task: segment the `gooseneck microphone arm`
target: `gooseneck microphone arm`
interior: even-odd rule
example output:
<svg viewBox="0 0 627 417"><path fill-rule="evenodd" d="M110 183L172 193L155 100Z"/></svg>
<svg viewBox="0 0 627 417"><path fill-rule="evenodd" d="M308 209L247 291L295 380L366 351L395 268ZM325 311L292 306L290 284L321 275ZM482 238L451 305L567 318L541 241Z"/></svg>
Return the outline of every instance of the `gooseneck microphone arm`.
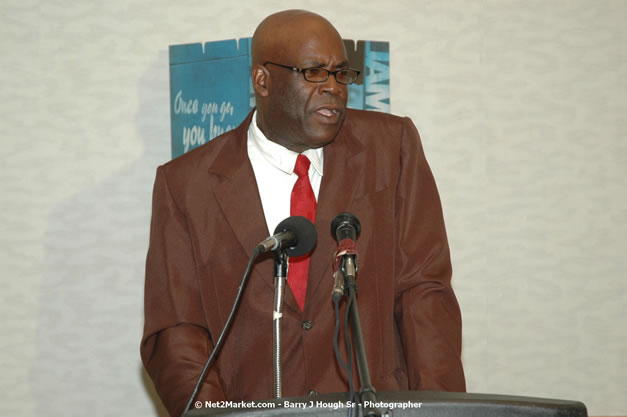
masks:
<svg viewBox="0 0 627 417"><path fill-rule="evenodd" d="M224 341L241 300L242 295L251 271L256 260L261 253L260 247L256 247L253 251L245 270L243 276L230 312L217 340L214 344L213 349L208 358L198 378L191 395L181 415L183 417L188 410L189 410L210 367L216 358Z"/></svg>
<svg viewBox="0 0 627 417"><path fill-rule="evenodd" d="M357 289L355 281L355 276L350 274L350 270L354 268L354 260L349 255L344 263L346 287L347 288L350 308L350 323L353 336L355 354L357 363L360 385L360 400L362 404L377 404L376 391L372 385L370 377L365 347L360 320L356 294L357 294ZM372 417L373 416L381 416L381 414L376 408L369 406L363 406L364 416Z"/></svg>
<svg viewBox="0 0 627 417"><path fill-rule="evenodd" d="M377 408L370 406L370 404L376 404L376 391L371 383L365 347L361 325L357 300L357 288L355 280L358 267L357 262L358 255L355 246L355 241L360 232L360 221L350 213L341 213L332 220L331 231L338 241L338 249L336 260L343 273L345 282L344 287L348 294L348 305L355 352L360 383L360 401L363 407L363 415L370 417L383 415ZM334 288L333 297L337 296L338 291Z"/></svg>
<svg viewBox="0 0 627 417"><path fill-rule="evenodd" d="M288 256L301 256L311 251L317 242L317 233L315 227L307 218L300 216L292 216L281 222L275 230L274 235L262 242L257 248L263 251L273 250L274 256L274 282L275 290L273 316L273 363L274 383L273 388L274 398L278 399L282 397L281 331L282 313L288 266Z"/></svg>
<svg viewBox="0 0 627 417"><path fill-rule="evenodd" d="M281 332L282 312L286 281L287 277L287 256L284 251L274 251L274 281L275 291L273 317L273 349L274 393L274 398L278 399L282 397L282 368Z"/></svg>

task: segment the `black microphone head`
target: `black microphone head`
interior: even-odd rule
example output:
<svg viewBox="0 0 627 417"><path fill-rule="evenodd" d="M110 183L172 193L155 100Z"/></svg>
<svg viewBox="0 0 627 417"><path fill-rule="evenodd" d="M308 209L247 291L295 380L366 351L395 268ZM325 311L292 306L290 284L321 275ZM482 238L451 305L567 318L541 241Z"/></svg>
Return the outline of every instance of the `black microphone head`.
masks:
<svg viewBox="0 0 627 417"><path fill-rule="evenodd" d="M274 232L275 235L282 232L290 232L294 233L296 237L294 246L289 247L285 249L285 253L289 256L301 256L306 254L312 250L316 244L317 240L317 232L314 226L310 220L302 216L291 216L282 221L276 228Z"/></svg>
<svg viewBox="0 0 627 417"><path fill-rule="evenodd" d="M337 238L338 242L345 238L349 238L355 240L360 233L361 228L360 223L356 216L348 212L344 212L339 214L332 220L331 227L331 234Z"/></svg>

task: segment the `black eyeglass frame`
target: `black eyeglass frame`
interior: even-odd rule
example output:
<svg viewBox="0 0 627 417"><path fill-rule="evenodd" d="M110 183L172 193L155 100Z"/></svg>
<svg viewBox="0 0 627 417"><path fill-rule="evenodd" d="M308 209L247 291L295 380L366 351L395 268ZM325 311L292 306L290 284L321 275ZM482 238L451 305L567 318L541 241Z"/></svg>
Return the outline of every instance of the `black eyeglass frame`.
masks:
<svg viewBox="0 0 627 417"><path fill-rule="evenodd" d="M335 80L339 83L344 85L348 85L352 84L357 81L361 72L357 70L350 68L343 68L338 70L332 71L326 69L322 67L316 67L300 68L281 64L269 61L265 61L263 66L270 64L284 68L292 71L301 73L306 81L314 83L321 83L326 82L331 74L335 77ZM306 71L315 69L316 70L322 70L326 71L327 75L324 80L315 81L308 79L306 75ZM337 79L337 74L343 71L350 71L356 74L355 79L349 83L343 82Z"/></svg>

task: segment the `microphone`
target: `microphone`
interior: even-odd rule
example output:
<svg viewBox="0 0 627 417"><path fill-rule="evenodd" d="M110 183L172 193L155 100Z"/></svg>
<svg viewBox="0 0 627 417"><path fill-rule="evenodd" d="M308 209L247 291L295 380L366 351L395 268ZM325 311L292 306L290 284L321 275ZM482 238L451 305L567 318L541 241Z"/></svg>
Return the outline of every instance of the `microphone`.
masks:
<svg viewBox="0 0 627 417"><path fill-rule="evenodd" d="M276 228L273 235L261 242L256 248L260 253L264 253L268 251L284 251L289 256L301 256L306 254L311 251L316 244L317 240L317 232L311 221L302 216L291 216L282 221Z"/></svg>
<svg viewBox="0 0 627 417"><path fill-rule="evenodd" d="M355 241L360 232L361 228L360 223L356 216L348 212L344 212L337 215L333 220L331 224L331 232L335 237L338 242L338 248L335 254L334 272L334 284L332 296L335 300L341 298L344 292L345 275L354 279L357 271L357 258L358 256L355 245ZM344 260L344 268L338 268L342 260Z"/></svg>
<svg viewBox="0 0 627 417"><path fill-rule="evenodd" d="M353 245L361 229L360 223L356 216L348 212L339 213L332 221L331 226L331 232L336 238L339 244L345 239L349 239L353 241Z"/></svg>

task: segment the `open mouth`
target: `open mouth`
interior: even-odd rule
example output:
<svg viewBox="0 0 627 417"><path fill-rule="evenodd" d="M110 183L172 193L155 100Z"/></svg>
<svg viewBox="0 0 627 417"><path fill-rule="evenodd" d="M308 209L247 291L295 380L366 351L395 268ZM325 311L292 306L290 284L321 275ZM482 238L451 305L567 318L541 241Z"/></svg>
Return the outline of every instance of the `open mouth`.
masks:
<svg viewBox="0 0 627 417"><path fill-rule="evenodd" d="M340 114L339 113L336 109L321 108L316 111L326 117L332 117Z"/></svg>
<svg viewBox="0 0 627 417"><path fill-rule="evenodd" d="M321 107L315 111L316 114L320 116L322 120L330 122L336 122L341 118L342 112L336 108L332 107Z"/></svg>

